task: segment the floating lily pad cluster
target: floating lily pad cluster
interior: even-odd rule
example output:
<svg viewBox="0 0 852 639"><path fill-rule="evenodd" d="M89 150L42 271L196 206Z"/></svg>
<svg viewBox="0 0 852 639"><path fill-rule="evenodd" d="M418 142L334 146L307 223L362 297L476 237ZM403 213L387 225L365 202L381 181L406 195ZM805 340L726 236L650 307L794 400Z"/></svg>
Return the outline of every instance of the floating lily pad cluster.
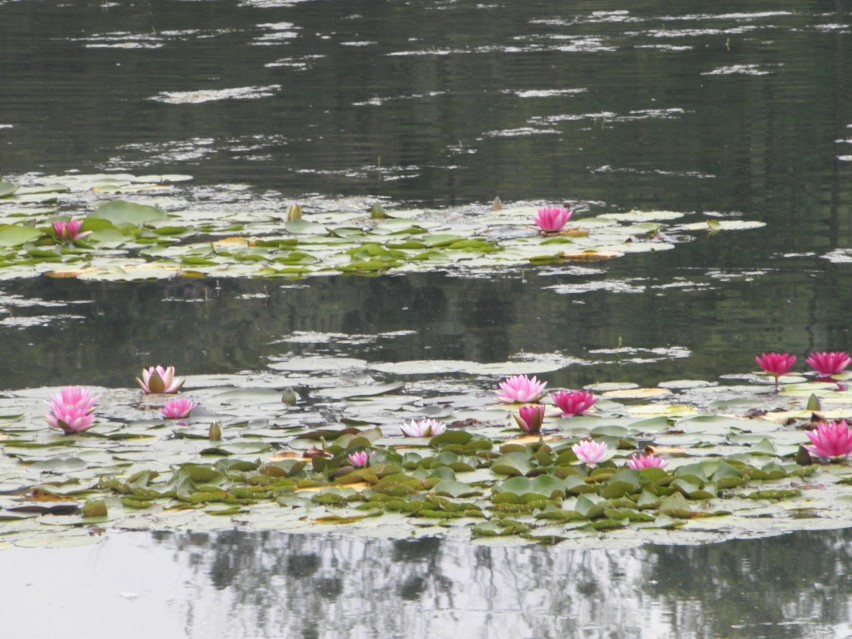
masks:
<svg viewBox="0 0 852 639"><path fill-rule="evenodd" d="M219 205L206 208L179 188L188 177L115 175L43 177L26 186L0 181L0 279L46 276L119 281L177 277L297 277L346 273L363 275L443 269L489 270L512 265L608 260L629 253L667 250L694 237L693 232L758 227L760 222L695 218L695 222L672 223L687 217L684 213L666 211L610 213L573 219L561 233L540 233L533 220L537 207L523 206L498 210L466 211L395 210L388 213L375 204L369 212L353 210L344 203L315 210L281 203L272 209L239 200L223 210ZM83 219L81 238L73 241L56 233L51 223L57 220Z"/></svg>
<svg viewBox="0 0 852 639"><path fill-rule="evenodd" d="M797 464L814 413L838 417L852 413L852 392L836 384L793 379L778 395L758 376L732 387L687 380L644 390L628 384L600 384L589 388L601 398L588 415L562 420L556 407L544 400L547 414L541 436L523 434L510 418L518 408L494 402L494 394L482 391L482 377L458 376L442 382L443 393L421 393L425 375L370 381L365 370L354 387L321 368L293 375L189 376L181 394L199 403L187 420L165 420L159 411L170 396L144 395L132 389L90 389L98 398L94 426L84 433L67 435L48 428L42 417L53 389L20 390L0 399L0 542L33 545L89 542L97 533L111 529L221 529L236 526L310 532L345 525L350 532L391 537L444 534L494 541L551 542L568 539L584 544L606 530L609 543L638 543L662 538L685 543L771 533L807 527L838 527L852 524L852 466L845 464ZM587 438L606 443L612 455L593 469L578 460L571 446ZM449 429L432 438L402 437L402 424L425 415L441 421ZM632 454L647 450L668 458L668 467L633 470L625 466ZM351 454L365 451L369 465L355 469Z"/></svg>

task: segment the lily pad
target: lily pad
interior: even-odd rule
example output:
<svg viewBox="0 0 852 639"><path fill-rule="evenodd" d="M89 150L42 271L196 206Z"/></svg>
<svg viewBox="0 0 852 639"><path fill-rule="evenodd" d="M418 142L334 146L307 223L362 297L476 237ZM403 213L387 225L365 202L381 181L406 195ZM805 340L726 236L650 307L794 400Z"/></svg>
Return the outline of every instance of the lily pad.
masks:
<svg viewBox="0 0 852 639"><path fill-rule="evenodd" d="M130 226L141 226L147 223L166 219L166 215L163 211L156 207L119 200L116 200L99 205L91 217L108 221L117 227L122 228Z"/></svg>

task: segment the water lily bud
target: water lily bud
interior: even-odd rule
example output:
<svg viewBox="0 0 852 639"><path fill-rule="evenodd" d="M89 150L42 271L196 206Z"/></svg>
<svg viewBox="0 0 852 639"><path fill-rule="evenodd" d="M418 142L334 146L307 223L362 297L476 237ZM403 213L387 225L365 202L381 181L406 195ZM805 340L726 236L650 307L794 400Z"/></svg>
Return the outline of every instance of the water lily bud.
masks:
<svg viewBox="0 0 852 639"><path fill-rule="evenodd" d="M371 211L370 218L373 219L386 219L390 217L379 204L375 204L371 207Z"/></svg>
<svg viewBox="0 0 852 639"><path fill-rule="evenodd" d="M209 439L214 441L218 441L222 439L222 426L217 422L215 422L210 425L209 430Z"/></svg>
<svg viewBox="0 0 852 639"><path fill-rule="evenodd" d="M806 407L807 411L815 412L819 412L821 409L821 404L819 399L816 395L812 393L809 398Z"/></svg>
<svg viewBox="0 0 852 639"><path fill-rule="evenodd" d="M282 403L290 405L296 405L299 399L299 395L291 386L283 390L281 398Z"/></svg>
<svg viewBox="0 0 852 639"><path fill-rule="evenodd" d="M296 221L302 219L302 209L298 204L294 203L288 207L287 212L287 221Z"/></svg>

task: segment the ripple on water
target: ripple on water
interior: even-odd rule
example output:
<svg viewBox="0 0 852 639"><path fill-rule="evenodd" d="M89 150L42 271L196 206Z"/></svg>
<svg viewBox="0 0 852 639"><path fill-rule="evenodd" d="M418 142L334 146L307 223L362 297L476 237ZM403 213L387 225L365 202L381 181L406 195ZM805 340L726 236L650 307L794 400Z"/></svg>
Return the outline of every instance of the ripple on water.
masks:
<svg viewBox="0 0 852 639"><path fill-rule="evenodd" d="M168 104L198 104L212 101L257 99L270 97L278 93L282 87L278 84L262 86L252 86L231 88L188 91L164 91L147 99Z"/></svg>
<svg viewBox="0 0 852 639"><path fill-rule="evenodd" d="M552 89L530 90L507 90L501 91L501 93L514 95L521 98L543 98L550 97L571 96L588 92L587 88L573 88L571 89Z"/></svg>
<svg viewBox="0 0 852 639"><path fill-rule="evenodd" d="M257 25L259 28L263 29L267 32L253 39L250 44L253 46L272 46L284 43L298 37L298 27L292 23L286 22L278 23L265 23Z"/></svg>
<svg viewBox="0 0 852 639"><path fill-rule="evenodd" d="M707 72L702 73L703 76L724 75L742 75L761 76L770 75L772 72L763 68L759 65L755 64L739 64L735 65L722 66Z"/></svg>
<svg viewBox="0 0 852 639"><path fill-rule="evenodd" d="M313 68L315 62L326 57L324 54L317 54L313 55L306 55L286 57L264 64L264 68L287 68L300 71L306 71Z"/></svg>
<svg viewBox="0 0 852 639"><path fill-rule="evenodd" d="M231 33L232 29L203 30L199 29L186 29L184 30L168 30L146 33L136 33L121 31L94 34L86 37L69 38L70 41L83 43L84 48L97 49L159 49L174 41L187 41L195 39L208 39Z"/></svg>
<svg viewBox="0 0 852 639"><path fill-rule="evenodd" d="M447 91L439 90L427 92L405 95L397 95L381 97L376 96L367 100L355 102L352 103L353 106L380 106L388 102L415 100L430 98L446 95Z"/></svg>

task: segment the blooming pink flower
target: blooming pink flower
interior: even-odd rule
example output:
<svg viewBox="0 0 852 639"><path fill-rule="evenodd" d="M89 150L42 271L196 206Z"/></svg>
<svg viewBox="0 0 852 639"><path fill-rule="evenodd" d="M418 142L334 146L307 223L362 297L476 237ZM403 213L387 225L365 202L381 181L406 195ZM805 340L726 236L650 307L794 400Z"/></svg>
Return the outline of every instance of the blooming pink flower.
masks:
<svg viewBox="0 0 852 639"><path fill-rule="evenodd" d="M93 426L95 398L86 389L79 387L64 387L60 393L52 397L49 402L52 411L44 416L51 427L61 430L66 434L81 432Z"/></svg>
<svg viewBox="0 0 852 639"><path fill-rule="evenodd" d="M499 383L499 391L497 391L497 396L499 400L505 403L518 403L537 402L542 396L547 383L541 382L534 376L530 378L524 375L510 377Z"/></svg>
<svg viewBox="0 0 852 639"><path fill-rule="evenodd" d="M787 373L792 368L796 361L796 356L785 353L764 353L755 358L757 363L764 371L777 378Z"/></svg>
<svg viewBox="0 0 852 639"><path fill-rule="evenodd" d="M420 420L413 420L410 422L405 422L401 429L404 435L408 437L433 437L445 432L446 426L442 423L433 419L424 419Z"/></svg>
<svg viewBox="0 0 852 639"><path fill-rule="evenodd" d="M189 399L181 398L167 402L161 409L162 415L167 419L180 419L189 417L192 409L196 407L197 403Z"/></svg>
<svg viewBox="0 0 852 639"><path fill-rule="evenodd" d="M573 215L573 211L560 207L546 207L538 210L537 214L533 219L542 232L549 233L560 232Z"/></svg>
<svg viewBox="0 0 852 639"><path fill-rule="evenodd" d="M168 394L177 393L183 385L184 381L175 377L175 371L173 365L165 368L158 366L142 370L142 379L136 378L136 379L145 394Z"/></svg>
<svg viewBox="0 0 852 639"><path fill-rule="evenodd" d="M651 453L652 454L642 455L642 456L634 454L627 462L628 467L635 470L640 470L650 468L664 468L668 463L668 461Z"/></svg>
<svg viewBox="0 0 852 639"><path fill-rule="evenodd" d="M369 462L369 456L367 452L362 450L348 455L348 458L352 466L356 468L363 468L368 466Z"/></svg>
<svg viewBox="0 0 852 639"><path fill-rule="evenodd" d="M814 446L804 446L811 456L828 458L835 457L842 457L852 455L852 431L844 420L825 423L820 423L815 431L808 431L806 434Z"/></svg>
<svg viewBox="0 0 852 639"><path fill-rule="evenodd" d="M539 433L544 419L545 407L540 405L535 406L531 405L524 405L519 410L519 415L513 417L520 428L525 432L530 434Z"/></svg>
<svg viewBox="0 0 852 639"><path fill-rule="evenodd" d="M796 356L785 353L763 353L755 358L757 364L766 372L773 376L775 381L776 391L778 390L779 377L787 373L796 362Z"/></svg>
<svg viewBox="0 0 852 639"><path fill-rule="evenodd" d="M562 412L562 417L570 417L582 414L591 408L598 400L593 393L584 390L571 392L561 391L557 393L553 393L551 397L554 403Z"/></svg>
<svg viewBox="0 0 852 639"><path fill-rule="evenodd" d="M70 243L83 238L91 234L91 231L81 233L80 230L83 224L82 220L72 220L67 221L57 220L52 222L53 228L58 238L63 242Z"/></svg>
<svg viewBox="0 0 852 639"><path fill-rule="evenodd" d="M852 361L848 353L844 352L814 352L805 361L818 373L821 378L827 378L835 374L841 373Z"/></svg>
<svg viewBox="0 0 852 639"><path fill-rule="evenodd" d="M591 468L594 468L597 464L603 460L607 452L607 444L604 442L599 442L588 439L573 445L572 450L580 461L584 463Z"/></svg>

